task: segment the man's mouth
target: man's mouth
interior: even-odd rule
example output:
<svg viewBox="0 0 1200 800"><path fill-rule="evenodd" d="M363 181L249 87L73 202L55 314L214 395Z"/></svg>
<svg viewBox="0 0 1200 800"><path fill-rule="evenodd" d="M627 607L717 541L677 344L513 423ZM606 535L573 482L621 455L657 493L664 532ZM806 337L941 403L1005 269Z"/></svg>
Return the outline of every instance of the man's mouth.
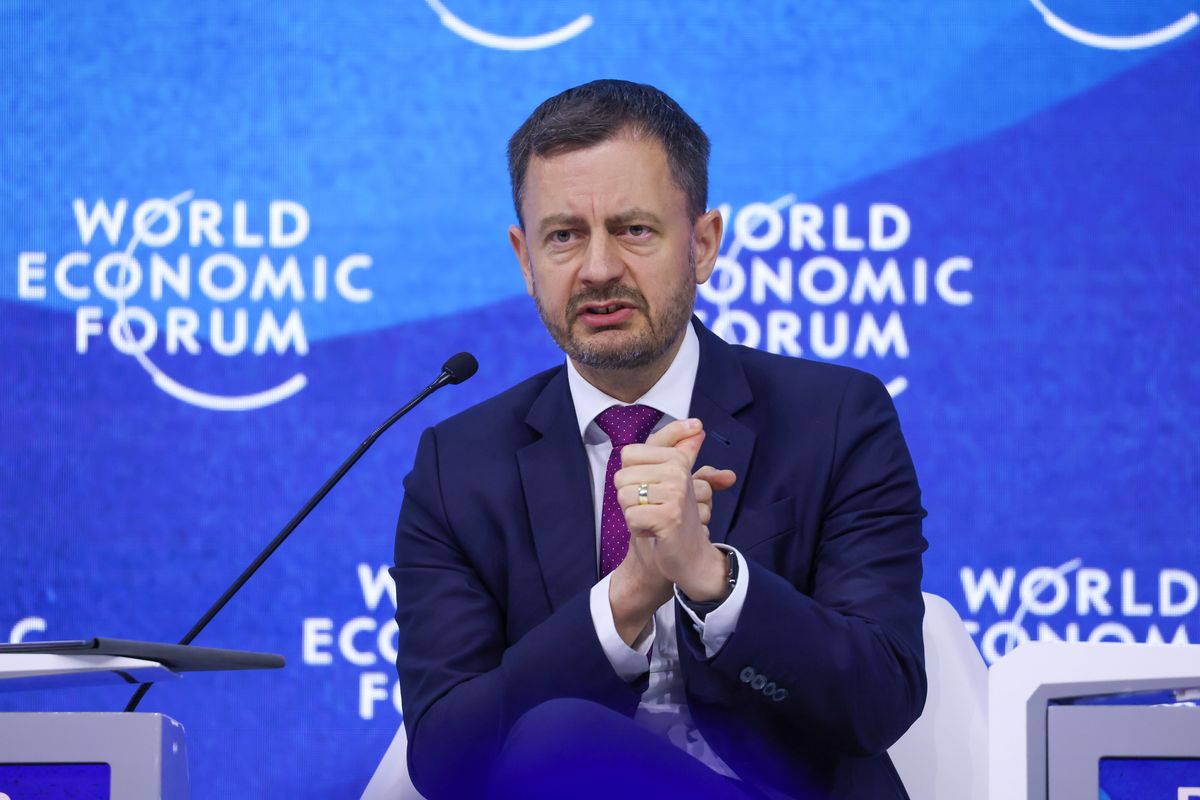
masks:
<svg viewBox="0 0 1200 800"><path fill-rule="evenodd" d="M600 304L589 304L582 307L581 313L595 315L610 315L630 306L623 302L611 302Z"/></svg>
<svg viewBox="0 0 1200 800"><path fill-rule="evenodd" d="M624 301L612 300L585 304L580 306L577 315L577 319L581 320L584 324L593 327L602 327L622 324L628 321L634 312L634 305Z"/></svg>

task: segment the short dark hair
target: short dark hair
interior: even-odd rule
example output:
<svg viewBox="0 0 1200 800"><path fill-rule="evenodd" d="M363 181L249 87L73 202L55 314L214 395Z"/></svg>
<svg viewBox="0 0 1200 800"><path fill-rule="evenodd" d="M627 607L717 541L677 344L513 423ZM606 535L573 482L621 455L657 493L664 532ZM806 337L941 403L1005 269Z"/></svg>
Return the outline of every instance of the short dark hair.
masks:
<svg viewBox="0 0 1200 800"><path fill-rule="evenodd" d="M670 97L656 87L622 80L604 79L590 82L567 90L543 102L516 131L508 143L508 161L514 207L519 221L524 226L521 205L524 193L524 181L531 156L548 157L583 149L605 142L627 130L635 135L654 137L664 146L673 180L686 196L688 213L693 221L703 214L707 205L707 168L710 146L708 138L699 125Z"/></svg>

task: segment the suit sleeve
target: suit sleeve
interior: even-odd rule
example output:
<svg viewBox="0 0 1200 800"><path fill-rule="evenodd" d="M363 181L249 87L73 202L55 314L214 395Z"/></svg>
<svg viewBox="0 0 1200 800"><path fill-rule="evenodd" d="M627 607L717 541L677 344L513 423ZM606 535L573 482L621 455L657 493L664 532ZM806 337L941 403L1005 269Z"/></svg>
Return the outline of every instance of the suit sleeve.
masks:
<svg viewBox="0 0 1200 800"><path fill-rule="evenodd" d="M642 688L619 679L601 648L591 620L588 592L582 592L514 642L507 642L504 608L480 577L448 523L443 486L454 482L442 480L436 432L431 428L421 438L412 473L405 479L405 495L398 523L393 577L397 587L399 643L397 662L409 745L408 758L413 783L428 800L482 795L491 762L509 728L522 713L553 697L586 698L632 715Z"/></svg>
<svg viewBox="0 0 1200 800"><path fill-rule="evenodd" d="M689 695L729 708L732 713L765 721L771 728L851 756L881 754L902 735L922 711L926 690L922 636L921 555L925 548L919 486L891 399L880 382L862 373L852 373L840 405L816 552L810 575L779 575L747 557L751 575L747 595L734 633L711 661L691 625L680 625Z"/></svg>

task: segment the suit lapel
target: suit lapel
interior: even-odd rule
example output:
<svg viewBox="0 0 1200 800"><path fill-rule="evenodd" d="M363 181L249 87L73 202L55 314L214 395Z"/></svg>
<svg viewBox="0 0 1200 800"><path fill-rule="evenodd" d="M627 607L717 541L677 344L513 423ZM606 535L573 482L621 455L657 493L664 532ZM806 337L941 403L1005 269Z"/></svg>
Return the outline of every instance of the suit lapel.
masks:
<svg viewBox="0 0 1200 800"><path fill-rule="evenodd" d="M702 421L707 434L696 463L734 471L738 477L734 486L713 496L712 520L708 523L712 542L725 542L740 501L756 439L755 432L733 416L752 402L752 394L741 365L730 346L695 321L695 326L700 342L700 359L690 413Z"/></svg>
<svg viewBox="0 0 1200 800"><path fill-rule="evenodd" d="M517 457L535 548L552 606L556 608L596 582L595 524L590 475L586 453L580 436L564 370L560 370L550 380L530 409L525 422L542 434L541 438L518 451Z"/></svg>

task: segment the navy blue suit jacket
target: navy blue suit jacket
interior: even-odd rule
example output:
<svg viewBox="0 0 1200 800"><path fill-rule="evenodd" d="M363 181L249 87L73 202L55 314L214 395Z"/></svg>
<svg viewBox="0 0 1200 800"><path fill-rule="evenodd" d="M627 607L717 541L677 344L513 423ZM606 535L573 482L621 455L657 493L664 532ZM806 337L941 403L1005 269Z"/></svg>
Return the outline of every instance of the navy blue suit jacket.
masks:
<svg viewBox="0 0 1200 800"><path fill-rule="evenodd" d="M695 322L702 348L690 413L703 421L707 436L697 462L736 471L737 485L714 498L711 539L737 547L749 561L749 589L736 631L711 661L691 625L676 619L689 709L709 744L741 777L797 797L882 798L906 796L885 752L922 711L926 690L922 643L921 554L925 548L918 482L890 398L878 380L860 371L730 346ZM594 632L587 596L597 577L594 512L588 465L563 366L540 374L424 432L405 490L396 541L400 677L413 783L428 798L479 796L492 757L516 718L545 700L560 697L588 698L632 716L646 683L629 685L615 674Z"/></svg>

